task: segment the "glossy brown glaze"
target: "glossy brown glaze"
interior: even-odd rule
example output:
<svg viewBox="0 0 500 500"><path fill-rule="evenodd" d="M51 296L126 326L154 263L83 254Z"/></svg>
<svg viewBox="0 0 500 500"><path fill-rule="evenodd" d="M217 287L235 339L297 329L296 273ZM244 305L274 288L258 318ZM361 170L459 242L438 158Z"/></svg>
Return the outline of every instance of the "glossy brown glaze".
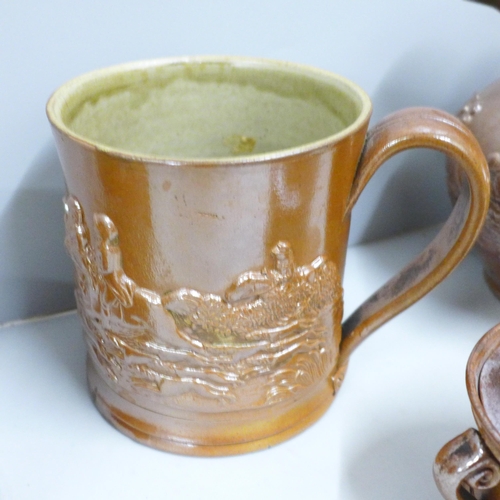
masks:
<svg viewBox="0 0 500 500"><path fill-rule="evenodd" d="M443 497L448 500L469 500L473 498L479 500L493 499L498 498L495 492L500 482L500 466L484 442L480 434L474 429L470 429L448 443L441 449L436 458L434 472L436 483Z"/></svg>
<svg viewBox="0 0 500 500"><path fill-rule="evenodd" d="M496 296L500 299L500 142L499 138L500 122L500 81L497 81L473 96L464 106L459 114L459 118L472 132L480 144L487 159L490 171L491 181L491 200L486 222L477 241L477 247L483 263L486 281ZM448 164L448 182L449 190L452 200L456 199L462 180L462 176L454 161L450 160Z"/></svg>
<svg viewBox="0 0 500 500"><path fill-rule="evenodd" d="M444 446L437 456L434 467L434 476L439 489L446 500L465 500L469 498L495 500L500 499L500 411L500 387L499 383L500 367L500 325L497 325L484 335L472 351L467 365L466 376L467 389L474 417L480 431L470 429Z"/></svg>
<svg viewBox="0 0 500 500"><path fill-rule="evenodd" d="M365 150L353 187L349 207L353 205L366 184L381 164L395 154L405 149L419 147L428 147L445 153L456 162L463 176L468 178L470 189L464 183L460 187L458 198L451 216L433 242L404 269L356 310L343 326L342 358L347 358L356 345L376 328L424 295L452 271L477 237L476 221L483 220L488 207L489 197L487 192L489 176L485 168L485 160L478 144L464 126L445 112L422 108L413 108L396 113L386 118L369 133Z"/></svg>
<svg viewBox="0 0 500 500"><path fill-rule="evenodd" d="M67 184L66 211L66 245L75 265L77 303L84 325L89 354L88 379L98 409L113 425L134 439L163 450L196 455L223 455L261 449L296 434L320 417L331 402L343 379L349 355L361 339L426 293L452 270L471 247L484 219L488 203L488 170L477 142L459 121L441 112L422 108L403 111L386 119L365 138L372 105L362 90L338 76L297 65L250 59L226 58L195 58L134 64L83 77L60 89L49 102L48 109ZM139 71L140 78L153 81L168 70L170 64L188 80L214 78L220 82L241 71L257 85L300 100L317 104L318 94L304 92L304 80L322 91L322 99L345 114L356 108L356 115L333 135L288 149L245 156L238 147L234 157L186 159L127 152L79 137L61 117L74 115L77 98L104 77L122 86L130 71ZM376 169L389 157L405 148L434 147L458 159L467 177L454 212L434 243L403 272L367 302L343 326L342 280L352 206ZM274 77L288 85L274 85ZM291 84L300 79L298 90ZM252 149L260 139L252 138Z"/></svg>

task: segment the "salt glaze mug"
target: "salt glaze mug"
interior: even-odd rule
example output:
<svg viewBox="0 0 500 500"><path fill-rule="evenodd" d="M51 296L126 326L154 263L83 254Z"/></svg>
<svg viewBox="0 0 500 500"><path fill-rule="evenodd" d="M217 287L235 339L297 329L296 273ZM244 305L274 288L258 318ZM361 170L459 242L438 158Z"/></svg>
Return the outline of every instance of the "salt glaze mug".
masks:
<svg viewBox="0 0 500 500"><path fill-rule="evenodd" d="M474 348L469 358L466 371L466 383L472 410L478 429L469 429L446 444L437 455L434 466L434 475L436 483L445 500L500 500L500 323L486 333Z"/></svg>
<svg viewBox="0 0 500 500"><path fill-rule="evenodd" d="M358 86L332 73L295 64L260 59L223 57L188 57L127 64L92 72L66 83L49 99L48 110L66 180L66 244L76 269L76 297L88 344L88 382L96 405L105 418L131 438L160 449L191 455L226 455L264 448L293 436L319 418L328 408L341 382L350 352L372 331L427 293L459 263L475 240L487 213L489 194L489 171L478 143L460 121L443 112L424 108L408 109L389 116L366 135L371 109L370 99ZM432 147L454 157L465 171L465 181L453 211L435 240L407 267L356 310L343 324L342 280L352 208L369 179L384 161L401 150L417 147Z"/></svg>

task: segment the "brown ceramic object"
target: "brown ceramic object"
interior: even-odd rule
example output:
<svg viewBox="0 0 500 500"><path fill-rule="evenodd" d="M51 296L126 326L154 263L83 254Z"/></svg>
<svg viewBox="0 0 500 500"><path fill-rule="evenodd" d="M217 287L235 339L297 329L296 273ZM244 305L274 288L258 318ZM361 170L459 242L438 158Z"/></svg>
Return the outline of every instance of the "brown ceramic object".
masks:
<svg viewBox="0 0 500 500"><path fill-rule="evenodd" d="M493 7L499 10L500 10L500 0L471 0L474 1L477 3L481 3L485 5Z"/></svg>
<svg viewBox="0 0 500 500"><path fill-rule="evenodd" d="M487 283L498 298L500 298L500 79L474 96L463 108L459 114L459 118L472 132L478 140L488 161L491 178L491 200L486 222L476 244L484 265L484 272ZM458 195L462 176L454 161L450 160L448 164L448 184L451 197L454 201Z"/></svg>
<svg viewBox="0 0 500 500"><path fill-rule="evenodd" d="M500 79L477 93L467 102L459 113L459 118L474 134L481 146L489 164L491 179L491 202L486 222L477 242L477 247L483 263L485 278L490 288L496 296L500 299ZM455 163L451 158L447 166L449 190L452 200L456 200L460 187L461 175ZM500 10L500 1L473 0L478 2Z"/></svg>
<svg viewBox="0 0 500 500"><path fill-rule="evenodd" d="M471 428L445 445L436 457L434 468L434 475L439 489L446 500L465 500L469 499L486 500L500 500L500 335L500 325L496 325L476 345L469 359L466 372L467 389L473 412L479 431Z"/></svg>
<svg viewBox="0 0 500 500"><path fill-rule="evenodd" d="M372 105L364 92L351 82L330 73L298 65L254 59L193 57L130 64L94 72L67 83L49 100L48 109L67 185L66 208L66 244L76 268L76 295L88 345L88 380L97 408L116 427L137 441L168 451L199 455L223 455L261 449L290 437L314 422L328 408L343 378L349 353L372 331L427 293L461 261L477 237L488 208L489 175L480 147L465 126L445 112L423 108L409 109L387 117L366 135ZM364 303L342 326L342 281L352 207L370 178L384 161L401 150L426 146L442 151L460 162L467 178L451 216L434 241L399 274Z"/></svg>

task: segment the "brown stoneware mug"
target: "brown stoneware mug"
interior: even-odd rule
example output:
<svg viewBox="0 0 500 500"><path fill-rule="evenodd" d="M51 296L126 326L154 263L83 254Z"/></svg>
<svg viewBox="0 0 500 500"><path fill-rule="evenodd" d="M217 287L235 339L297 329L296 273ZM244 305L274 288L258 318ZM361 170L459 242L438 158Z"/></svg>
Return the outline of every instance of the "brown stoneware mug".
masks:
<svg viewBox="0 0 500 500"><path fill-rule="evenodd" d="M466 373L466 383L473 414L479 430L469 429L445 445L437 455L434 466L434 475L438 488L446 500L500 500L500 324L499 324L486 333L473 350L469 358Z"/></svg>
<svg viewBox="0 0 500 500"><path fill-rule="evenodd" d="M188 57L121 65L83 75L62 86L47 103L66 182L66 244L76 268L76 295L88 345L88 381L96 405L105 418L130 437L159 449L194 455L224 455L260 449L293 436L319 418L330 404L343 376L349 354L369 333L427 293L456 266L473 244L485 217L490 196L487 164L475 139L460 121L441 111L423 108L409 109L391 115L366 134L371 110L370 100L358 86L335 74L295 64L257 59L225 57ZM342 280L352 206L371 177L384 161L401 150L417 147L435 148L458 160L465 174L461 192L450 217L434 241L406 268L358 308L343 324Z"/></svg>

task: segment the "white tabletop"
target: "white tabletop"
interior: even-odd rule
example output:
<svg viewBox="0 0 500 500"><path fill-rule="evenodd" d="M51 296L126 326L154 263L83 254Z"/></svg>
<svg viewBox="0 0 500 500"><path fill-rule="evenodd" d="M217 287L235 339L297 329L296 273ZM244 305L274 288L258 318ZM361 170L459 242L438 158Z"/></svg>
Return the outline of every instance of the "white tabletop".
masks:
<svg viewBox="0 0 500 500"><path fill-rule="evenodd" d="M305 432L285 443L264 451L228 458L191 458L160 452L133 442L106 423L94 407L87 392L85 378L85 349L78 318L75 313L3 327L0 332L0 500L135 499L279 499L404 500L441 499L432 480L432 463L437 452L444 443L474 424L464 382L465 363L476 341L500 320L500 305L483 282L480 260L472 254L445 282L417 304L384 326L353 354L343 387L326 415ZM389 240L350 248L345 279L346 311L350 311L424 245L434 231L430 229Z"/></svg>

